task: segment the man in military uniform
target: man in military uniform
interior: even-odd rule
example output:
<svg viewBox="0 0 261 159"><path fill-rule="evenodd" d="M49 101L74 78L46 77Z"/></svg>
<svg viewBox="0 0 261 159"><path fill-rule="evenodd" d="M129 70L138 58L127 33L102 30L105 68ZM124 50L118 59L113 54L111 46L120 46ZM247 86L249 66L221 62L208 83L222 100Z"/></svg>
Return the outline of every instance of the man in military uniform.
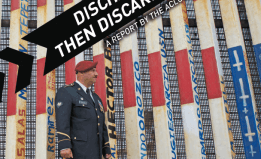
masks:
<svg viewBox="0 0 261 159"><path fill-rule="evenodd" d="M85 61L81 61L76 65L75 69L77 76L77 81L69 85L62 87L57 92L55 101L56 109L56 122L58 138L58 150L60 153L61 157L67 158L82 159L101 159L102 155L106 158L110 158L111 155L107 130L105 123L105 118L103 106L101 100L97 94L91 92L90 88L92 84L96 82L98 74L96 71L96 66L98 62Z"/></svg>

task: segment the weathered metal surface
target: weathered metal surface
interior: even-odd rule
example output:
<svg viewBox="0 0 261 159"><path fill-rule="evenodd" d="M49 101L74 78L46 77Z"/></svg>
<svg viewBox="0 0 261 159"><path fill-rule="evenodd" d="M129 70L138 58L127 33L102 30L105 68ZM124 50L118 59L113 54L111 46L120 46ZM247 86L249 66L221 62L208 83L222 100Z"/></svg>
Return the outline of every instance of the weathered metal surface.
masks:
<svg viewBox="0 0 261 159"><path fill-rule="evenodd" d="M36 111L36 158L41 159L54 159L55 157L55 100L55 69L43 77L43 73L47 49L38 45L37 48L37 78ZM37 15L37 26L39 27L43 25L55 17L55 5L54 1L50 0L38 0Z"/></svg>
<svg viewBox="0 0 261 159"><path fill-rule="evenodd" d="M174 45L175 54L177 69L178 80L181 99L181 105L183 124L184 130L185 142L186 154L187 158L206 158L204 138L201 115L201 112L199 102L197 83L195 72L193 59L193 55L190 36L189 33L188 19L185 2L184 0L180 5L175 6L174 8L169 11Z"/></svg>
<svg viewBox="0 0 261 159"><path fill-rule="evenodd" d="M260 44L261 42L261 33L260 29L261 23L261 1L259 0L244 0L246 11L248 16L249 26L251 33L251 34L253 45Z"/></svg>
<svg viewBox="0 0 261 159"><path fill-rule="evenodd" d="M206 85L208 94L210 112L211 114L211 120L212 124L214 141L215 145L216 159L231 158L235 158L234 145L233 137L232 132L230 127L231 123L230 122L228 105L226 101L226 93L224 88L223 77L223 73L220 56L218 42L216 36L215 26L213 16L210 0L198 0L194 2L194 6L196 15L201 49L202 49L202 57L205 74ZM223 94L223 99L221 98Z"/></svg>
<svg viewBox="0 0 261 159"><path fill-rule="evenodd" d="M55 159L55 129L56 131L55 124L55 70L52 71L46 75L46 107L47 113L46 111L47 116L46 121L47 125L46 130L47 128L47 148L46 146L47 154L47 159Z"/></svg>
<svg viewBox="0 0 261 159"><path fill-rule="evenodd" d="M166 60L166 51L164 37L163 32L162 19L160 15L158 17L146 24L145 27L146 38L149 67L150 73L151 85L153 110L155 131L155 136L157 148L157 158L173 158L171 159L177 158L177 150L176 148L174 127L172 111L172 104L170 94L170 90L168 72L168 68Z"/></svg>
<svg viewBox="0 0 261 159"><path fill-rule="evenodd" d="M256 57L256 61L258 66L258 70L260 79L261 79L261 33L260 29L261 23L261 1L259 0L245 0L244 3L245 3L246 11L247 13L250 26L251 35L255 53Z"/></svg>
<svg viewBox="0 0 261 159"><path fill-rule="evenodd" d="M112 74L112 57L111 48L107 47L104 52L105 62L105 68L106 72L105 76L106 84L107 110L107 117L108 123L107 125L111 151L111 159L116 159L118 158L117 153L117 144L116 131L115 116L114 97L113 81Z"/></svg>
<svg viewBox="0 0 261 159"><path fill-rule="evenodd" d="M250 75L248 62L241 28L239 18L236 1L232 0L219 0L220 6L223 23L227 42L228 51L232 73L235 91L238 110L243 140L245 151L246 158L261 158L260 145L260 136L259 123L257 119L257 111L252 84L252 81Z"/></svg>
<svg viewBox="0 0 261 159"><path fill-rule="evenodd" d="M27 88L20 90L16 95L14 90L16 83L18 66L17 66L9 62L9 78L8 85L10 86L8 89L8 104L7 102L8 108L7 112L6 145L6 158L13 159L25 159L26 130L26 106ZM28 28L27 24L28 20L28 2L20 0L12 0L12 4L11 9L12 7L10 22L11 20L10 29L10 47L14 49L18 50L26 54L28 49L27 41L22 40L21 38L28 34ZM11 80L10 78L14 79L16 80Z"/></svg>
<svg viewBox="0 0 261 159"><path fill-rule="evenodd" d="M146 141L145 132L144 113L142 96L141 91L141 79L139 61L138 49L137 36L135 32L123 38L120 42L121 59L122 77L124 103L125 109L124 108L125 114L126 140L127 150L127 158L134 158L147 159L147 154ZM134 96L128 96L126 93L134 94ZM129 85L133 86L132 88L127 86ZM125 88L130 88L128 89Z"/></svg>
<svg viewBox="0 0 261 159"><path fill-rule="evenodd" d="M101 40L93 46L93 57L94 61L98 61L97 71L99 75L95 84L95 91L102 99L102 101L105 107L105 121L107 126L110 145L111 153L111 159L115 159L118 158L117 155L117 143L116 134L115 115L114 98L114 94L112 74L112 59L111 48L104 48L103 41L104 40ZM103 66L99 69L98 66ZM100 82L99 78L103 79Z"/></svg>

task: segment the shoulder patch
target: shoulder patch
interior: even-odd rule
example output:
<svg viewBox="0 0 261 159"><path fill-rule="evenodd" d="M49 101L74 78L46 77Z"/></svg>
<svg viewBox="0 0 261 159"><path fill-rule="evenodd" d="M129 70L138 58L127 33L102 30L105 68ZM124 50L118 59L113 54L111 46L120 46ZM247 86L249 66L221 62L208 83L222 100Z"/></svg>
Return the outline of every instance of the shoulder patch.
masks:
<svg viewBox="0 0 261 159"><path fill-rule="evenodd" d="M64 88L69 87L70 87L74 86L74 82L68 85L65 85Z"/></svg>

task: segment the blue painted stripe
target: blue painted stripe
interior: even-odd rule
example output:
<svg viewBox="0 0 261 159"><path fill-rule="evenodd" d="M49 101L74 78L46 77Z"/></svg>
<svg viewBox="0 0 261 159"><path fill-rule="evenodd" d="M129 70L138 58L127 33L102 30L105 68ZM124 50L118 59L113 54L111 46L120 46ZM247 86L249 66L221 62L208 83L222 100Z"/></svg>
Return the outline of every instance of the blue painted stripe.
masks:
<svg viewBox="0 0 261 159"><path fill-rule="evenodd" d="M261 43L259 44L254 45L254 50L256 58L256 62L257 62L258 69L260 80L261 82Z"/></svg>
<svg viewBox="0 0 261 159"><path fill-rule="evenodd" d="M228 51L230 62L232 73L234 86L235 90L237 106L241 128L244 146L245 150L245 154L247 159L252 159L261 158L260 153L261 155L260 150L259 135L257 129L257 127L255 121L255 114L254 112L252 100L250 92L249 83L247 75L246 68L242 46L236 46L238 47L229 48ZM248 135L250 136L245 136Z"/></svg>

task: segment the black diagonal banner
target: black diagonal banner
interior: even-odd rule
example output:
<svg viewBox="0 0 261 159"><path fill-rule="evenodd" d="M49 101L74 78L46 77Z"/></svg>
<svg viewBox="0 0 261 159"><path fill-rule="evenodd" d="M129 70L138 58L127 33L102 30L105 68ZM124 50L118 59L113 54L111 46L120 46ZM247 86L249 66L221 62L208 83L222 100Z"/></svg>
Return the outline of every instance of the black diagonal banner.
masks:
<svg viewBox="0 0 261 159"><path fill-rule="evenodd" d="M32 56L7 47L0 53L0 59L2 59L18 65L19 66L17 80L15 92L16 93L22 89L30 84L31 75L32 71L33 59L34 57ZM4 75L1 75L0 83L4 84L3 77L4 79ZM1 85L0 87L0 91L1 93L3 88ZM1 100L1 95L0 98Z"/></svg>
<svg viewBox="0 0 261 159"><path fill-rule="evenodd" d="M45 67L44 71L44 75L48 73L54 69L67 61L107 36L136 18L163 1L163 0L102 0L83 0L81 2L37 29L23 38L25 40L29 41L47 48L47 53Z"/></svg>

